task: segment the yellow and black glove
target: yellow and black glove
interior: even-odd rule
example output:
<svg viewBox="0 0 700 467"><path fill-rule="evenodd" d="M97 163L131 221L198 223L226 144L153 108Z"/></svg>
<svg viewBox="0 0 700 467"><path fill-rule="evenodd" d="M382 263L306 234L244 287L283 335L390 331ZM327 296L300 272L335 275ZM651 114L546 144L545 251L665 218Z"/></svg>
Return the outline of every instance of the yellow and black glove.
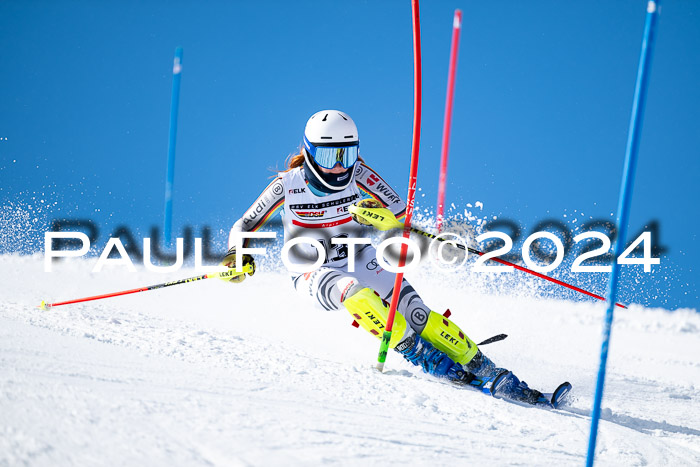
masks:
<svg viewBox="0 0 700 467"><path fill-rule="evenodd" d="M394 215L388 208L384 208L380 202L371 198L367 198L360 201L354 205L348 207L354 221L364 225L371 225L379 230L384 231L396 228L402 228L404 225L396 219Z"/></svg>
<svg viewBox="0 0 700 467"><path fill-rule="evenodd" d="M232 247L223 259L220 265L230 268L235 268L236 264L236 254L235 247ZM242 263L242 266L250 265L252 269L247 275L252 276L255 272L255 264L254 260L252 256L248 254L243 254L241 259ZM240 274L229 279L229 282L235 283L239 283L246 279L246 275L247 274Z"/></svg>
<svg viewBox="0 0 700 467"><path fill-rule="evenodd" d="M374 199L370 198L366 198L361 200L354 205L358 208L383 208L382 204L378 201ZM366 225L373 225L369 221L360 215L356 214L357 213L351 211L353 220L361 224Z"/></svg>

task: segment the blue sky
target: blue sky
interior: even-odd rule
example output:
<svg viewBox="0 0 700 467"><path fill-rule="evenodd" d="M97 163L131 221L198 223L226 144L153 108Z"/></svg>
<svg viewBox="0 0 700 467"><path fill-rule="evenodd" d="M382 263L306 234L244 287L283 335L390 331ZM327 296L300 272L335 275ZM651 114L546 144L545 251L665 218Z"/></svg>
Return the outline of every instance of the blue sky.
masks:
<svg viewBox="0 0 700 467"><path fill-rule="evenodd" d="M207 226L225 232L268 182L272 167L281 168L285 157L299 146L306 119L317 110L334 107L348 112L359 126L362 155L401 193L405 193L410 160L413 107L413 69L410 0L401 1L197 2L89 2L7 1L0 3L0 104L0 172L0 199L5 210L21 206L47 222L57 217L94 219L100 226L102 246L111 230L123 223L145 236L149 226L162 224L173 52L177 45L184 48L175 184L175 233L184 225ZM423 121L420 156L418 209L434 209L436 195L452 17L455 7L464 11L456 88L447 198L457 213L479 200L484 206L478 217L516 220L528 234L543 219L558 219L574 229L587 219L614 219L645 15L646 0L567 2L537 1L424 1L421 6L423 61ZM699 305L696 264L700 259L697 239L700 162L700 2L668 1L661 4L629 231L632 236L653 220L659 221L660 243L667 249L656 274L634 274L641 283L623 283L628 300L670 308ZM4 249L18 249L19 240L5 234Z"/></svg>

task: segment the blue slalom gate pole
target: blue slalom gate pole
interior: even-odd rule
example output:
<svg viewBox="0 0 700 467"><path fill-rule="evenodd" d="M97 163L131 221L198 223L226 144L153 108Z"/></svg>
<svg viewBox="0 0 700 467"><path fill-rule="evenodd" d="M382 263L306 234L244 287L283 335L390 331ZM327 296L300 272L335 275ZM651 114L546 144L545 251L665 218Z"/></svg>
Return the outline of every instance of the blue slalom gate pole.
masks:
<svg viewBox="0 0 700 467"><path fill-rule="evenodd" d="M626 239L630 208L645 102L654 36L654 30L658 14L658 1L650 0L648 4L642 45L634 95L621 187L619 196L617 226L618 235L615 245L614 259L618 258L622 254ZM594 462L595 450L606 371L608 351L619 276L619 265L615 259L612 264L607 293L607 309L605 317L601 349L599 370L597 380L594 403L591 416L591 424L586 465L592 467Z"/></svg>
<svg viewBox="0 0 700 467"><path fill-rule="evenodd" d="M182 47L177 47L175 51L173 70L173 81L171 99L168 151L165 191L164 235L165 244L169 246L171 242L172 224L172 195L174 180L175 150L176 145L177 123L179 103L179 98L180 82L182 66L182 57L183 51Z"/></svg>

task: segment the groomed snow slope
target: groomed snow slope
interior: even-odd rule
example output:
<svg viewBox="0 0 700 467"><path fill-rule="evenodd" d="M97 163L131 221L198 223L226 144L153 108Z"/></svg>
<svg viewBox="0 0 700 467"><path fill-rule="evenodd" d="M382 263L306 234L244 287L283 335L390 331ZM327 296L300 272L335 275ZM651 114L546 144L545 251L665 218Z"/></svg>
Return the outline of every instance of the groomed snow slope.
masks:
<svg viewBox="0 0 700 467"><path fill-rule="evenodd" d="M535 387L550 391L564 379L573 383L572 404L558 412L518 406L427 377L391 352L384 375L373 370L379 341L352 326L347 312L325 312L297 298L286 275L262 270L239 286L211 280L123 297L59 307L45 313L34 308L43 299L57 301L158 283L195 274L191 269L167 276L143 271L90 273L94 259L57 263L54 273L44 273L41 256L0 255L0 465L352 465L465 465L476 462L489 465L582 465L585 458L604 307L598 303L487 295L459 287L439 276L413 278L418 292L437 310L452 309L453 319L476 341L504 331L509 336L505 341L483 347L485 353ZM598 465L700 465L700 314L692 310L670 311L633 307L616 312L597 455Z"/></svg>

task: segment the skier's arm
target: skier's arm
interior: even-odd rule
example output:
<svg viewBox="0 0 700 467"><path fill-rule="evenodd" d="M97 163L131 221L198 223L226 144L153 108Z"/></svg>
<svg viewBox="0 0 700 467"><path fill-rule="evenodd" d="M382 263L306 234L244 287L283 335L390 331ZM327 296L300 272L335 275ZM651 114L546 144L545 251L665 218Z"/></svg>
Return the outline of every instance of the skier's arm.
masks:
<svg viewBox="0 0 700 467"><path fill-rule="evenodd" d="M283 206L285 197L281 177L277 177L268 185L262 193L240 219L236 221L230 231L228 243L229 250L235 246L235 238L238 233L245 232L254 232L260 230L268 220L274 216ZM243 243L244 247L248 246L250 239L245 239Z"/></svg>
<svg viewBox="0 0 700 467"><path fill-rule="evenodd" d="M254 232L262 228L271 217L282 208L284 201L284 194L283 185L280 177L277 178L271 182L241 218L236 221L231 229L229 236L228 245L229 249L221 264L227 267L232 268L236 266L236 236L243 232ZM253 257L248 254L243 254L241 258L243 265L252 265L252 272L247 274L253 276L255 270L255 263ZM247 275L243 275L235 276L229 281L236 283L242 282ZM243 241L242 247L247 247L251 239L246 238Z"/></svg>
<svg viewBox="0 0 700 467"><path fill-rule="evenodd" d="M366 195L378 201L382 206L389 209L400 222L404 219L406 211L406 207L405 203L392 187L388 184L372 169L362 162L356 172L356 182L361 191Z"/></svg>

